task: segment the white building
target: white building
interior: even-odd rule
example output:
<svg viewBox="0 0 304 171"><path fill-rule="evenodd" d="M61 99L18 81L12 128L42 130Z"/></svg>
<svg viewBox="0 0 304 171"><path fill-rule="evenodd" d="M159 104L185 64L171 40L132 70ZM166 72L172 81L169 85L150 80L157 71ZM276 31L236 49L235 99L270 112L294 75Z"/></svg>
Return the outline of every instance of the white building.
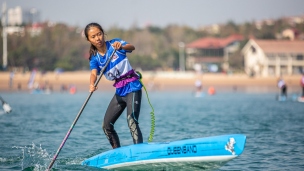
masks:
<svg viewBox="0 0 304 171"><path fill-rule="evenodd" d="M40 20L40 12L38 11L34 8L27 10L28 9L23 9L19 6L16 6L18 7L8 9L7 14L7 23L6 32L9 34L13 34L24 35L26 28L23 26L21 25L32 25L32 27L30 27L29 31L33 37L34 36L37 35L41 33L41 27L37 27L37 24Z"/></svg>
<svg viewBox="0 0 304 171"><path fill-rule="evenodd" d="M304 71L304 41L277 40L262 40L250 39L244 47L242 51L244 58L244 63L245 71L248 75L261 76L265 77L270 76L274 76L278 77L282 75L290 75L299 74Z"/></svg>
<svg viewBox="0 0 304 171"><path fill-rule="evenodd" d="M28 9L23 9L19 6L16 6L18 7L8 9L8 14L7 12L8 20L8 26L19 26L23 24L30 24L39 22L40 18L40 12L35 9L36 8Z"/></svg>

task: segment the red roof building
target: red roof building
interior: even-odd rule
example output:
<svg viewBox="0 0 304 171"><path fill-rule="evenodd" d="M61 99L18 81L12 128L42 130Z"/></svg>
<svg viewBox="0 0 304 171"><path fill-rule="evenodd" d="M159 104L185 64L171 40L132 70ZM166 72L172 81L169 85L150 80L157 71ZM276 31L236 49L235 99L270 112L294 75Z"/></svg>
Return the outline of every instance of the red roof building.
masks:
<svg viewBox="0 0 304 171"><path fill-rule="evenodd" d="M243 36L235 34L230 36L226 38L222 38L208 37L199 39L186 45L186 55L187 53L186 66L188 68L193 68L194 65L201 65L204 71L210 71L209 67L213 66L217 65L218 68L221 68L221 70L226 71L229 69L228 60L229 62L229 56L233 53L239 49L239 45L242 40L243 40ZM218 72L216 71L211 71L212 72Z"/></svg>
<svg viewBox="0 0 304 171"><path fill-rule="evenodd" d="M193 42L186 45L187 48L191 48L206 49L218 49L227 47L230 43L237 41L241 41L243 40L243 36L241 35L232 35L226 38L222 38L208 37L199 39Z"/></svg>

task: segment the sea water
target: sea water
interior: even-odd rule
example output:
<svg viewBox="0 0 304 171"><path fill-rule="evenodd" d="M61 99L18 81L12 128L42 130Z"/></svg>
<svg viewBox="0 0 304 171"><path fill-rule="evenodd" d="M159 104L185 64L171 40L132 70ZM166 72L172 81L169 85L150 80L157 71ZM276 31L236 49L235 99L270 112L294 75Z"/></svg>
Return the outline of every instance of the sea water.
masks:
<svg viewBox="0 0 304 171"><path fill-rule="evenodd" d="M231 134L245 134L247 138L244 152L238 157L230 161L217 170L223 171L228 170L277 170L304 170L304 135L304 104L290 99L283 102L276 101L276 95L271 93L260 93L224 92L211 96L207 94L200 98L196 97L194 93L188 92L154 92L149 92L150 100L155 110L155 125L154 142L165 142L186 139ZM4 114L1 110L0 121L0 171L38 170L44 171L48 166L79 111L90 93L82 92L73 95L66 93L40 94L18 93L1 93L2 97L9 103L13 110L10 114ZM92 95L74 128L62 149L53 167L55 171L84 170L103 170L95 168L90 168L80 165L81 161L92 156L111 149L110 145L101 128L103 117L108 104L113 96L113 92L107 92L97 91ZM144 93L143 95L141 112L139 120L140 125L145 141L147 141L150 133L151 125L150 107ZM127 124L125 111L114 126L117 131L121 141L121 145L128 145L133 143ZM180 168L180 170L187 170L187 168Z"/></svg>

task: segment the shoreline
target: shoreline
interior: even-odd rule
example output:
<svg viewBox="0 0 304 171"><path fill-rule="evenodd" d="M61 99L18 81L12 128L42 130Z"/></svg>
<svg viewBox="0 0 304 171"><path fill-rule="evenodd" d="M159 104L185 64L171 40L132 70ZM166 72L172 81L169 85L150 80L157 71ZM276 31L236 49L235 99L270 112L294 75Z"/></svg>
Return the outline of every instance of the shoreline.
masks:
<svg viewBox="0 0 304 171"><path fill-rule="evenodd" d="M194 82L198 79L202 81L203 87L203 91L207 91L208 87L213 86L216 90L223 91L229 91L262 92L277 92L281 91L276 87L277 77L262 77L250 78L244 74L235 74L231 75L221 74L212 74L210 73L198 75L193 72L142 72L143 78L142 80L148 90L159 91L194 91L195 89ZM67 87L74 85L77 89L77 91L88 91L90 71L77 71L73 72L65 72L58 74L54 72L48 72L44 74L37 73L35 79L35 84L41 87L45 85L51 88L55 92L60 92L63 85ZM12 87L10 87L10 72L0 72L0 92L14 92L23 91L21 92L32 91L28 88L28 84L31 74L32 73L15 73L12 82ZM295 92L293 93L301 92L300 83L301 75L283 76L288 88L288 93ZM111 91L115 91L115 88L111 85L115 82L107 81L103 75L99 83L99 90Z"/></svg>

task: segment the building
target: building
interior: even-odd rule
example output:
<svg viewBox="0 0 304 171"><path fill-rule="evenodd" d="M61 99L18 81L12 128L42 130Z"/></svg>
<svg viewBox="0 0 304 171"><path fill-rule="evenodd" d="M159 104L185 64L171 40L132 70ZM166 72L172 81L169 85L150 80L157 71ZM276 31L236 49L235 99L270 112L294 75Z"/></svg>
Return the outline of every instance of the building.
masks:
<svg viewBox="0 0 304 171"><path fill-rule="evenodd" d="M240 42L244 39L242 35L232 35L226 38L220 38L208 37L199 39L186 45L186 52L187 56L186 61L186 68L192 68L196 66L200 65L203 70L204 71L213 72L217 72L221 70L226 71L230 68L228 63L229 59L229 56L239 49Z"/></svg>
<svg viewBox="0 0 304 171"><path fill-rule="evenodd" d="M290 75L299 74L303 72L304 66L304 41L297 40L293 41L287 40L264 40L250 39L246 44L242 50L242 53L244 57L244 65L245 71L248 75L255 76L261 76L265 77L270 76L274 76L278 77L282 75Z"/></svg>
<svg viewBox="0 0 304 171"><path fill-rule="evenodd" d="M35 9L36 8L28 9L23 9L19 6L16 6L18 7L8 9L7 15L8 19L8 26L19 26L25 24L29 24L36 23L40 21L40 12Z"/></svg>
<svg viewBox="0 0 304 171"><path fill-rule="evenodd" d="M290 28L286 29L283 30L281 35L280 38L281 39L297 40L304 40L304 33L299 32L297 29L293 29Z"/></svg>
<svg viewBox="0 0 304 171"><path fill-rule="evenodd" d="M39 23L40 19L40 12L35 9L36 8L28 9L23 9L19 6L16 6L18 7L8 9L7 14L7 23L6 32L9 34L15 34L23 36L24 35L26 30L28 30L32 36L40 35L42 28ZM29 26L27 27L23 26L25 25Z"/></svg>

